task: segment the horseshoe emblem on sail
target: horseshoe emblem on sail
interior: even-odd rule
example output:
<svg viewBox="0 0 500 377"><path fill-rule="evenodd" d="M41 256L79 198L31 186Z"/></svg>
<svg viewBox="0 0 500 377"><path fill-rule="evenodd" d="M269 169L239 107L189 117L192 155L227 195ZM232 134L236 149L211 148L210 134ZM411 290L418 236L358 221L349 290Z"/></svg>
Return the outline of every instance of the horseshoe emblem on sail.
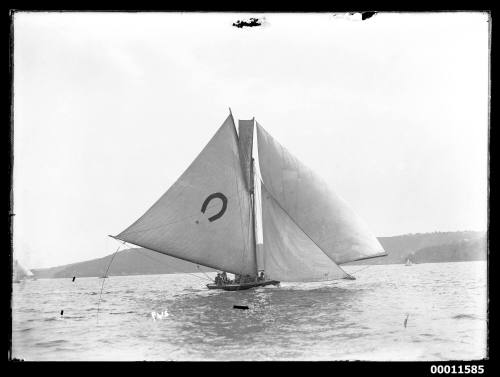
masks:
<svg viewBox="0 0 500 377"><path fill-rule="evenodd" d="M201 212L204 213L210 201L211 201L216 198L220 199L222 202L222 207L220 211L216 214L207 219L211 222L216 220L223 216L227 208L227 197L223 194L219 192L210 195L206 198L202 205Z"/></svg>

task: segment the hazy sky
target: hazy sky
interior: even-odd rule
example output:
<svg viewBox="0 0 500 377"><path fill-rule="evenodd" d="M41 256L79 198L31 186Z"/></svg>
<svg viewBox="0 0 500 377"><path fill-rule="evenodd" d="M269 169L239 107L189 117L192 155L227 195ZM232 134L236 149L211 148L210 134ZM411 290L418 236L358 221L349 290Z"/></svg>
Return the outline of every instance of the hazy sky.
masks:
<svg viewBox="0 0 500 377"><path fill-rule="evenodd" d="M94 13L16 13L14 20L14 253L28 268L54 266L112 254L119 244L106 235L119 233L154 203L191 163L228 115L230 106L236 119L256 118L271 135L331 184L335 191L366 221L377 236L433 231L486 230L489 38L487 13L382 13L362 22L326 14ZM239 29L231 26L237 19L265 15L264 27Z"/></svg>

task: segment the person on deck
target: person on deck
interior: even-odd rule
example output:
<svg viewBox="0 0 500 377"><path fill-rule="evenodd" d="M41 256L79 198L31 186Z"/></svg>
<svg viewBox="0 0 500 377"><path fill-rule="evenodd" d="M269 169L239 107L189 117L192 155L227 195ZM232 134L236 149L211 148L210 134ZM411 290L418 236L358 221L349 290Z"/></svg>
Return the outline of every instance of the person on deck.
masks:
<svg viewBox="0 0 500 377"><path fill-rule="evenodd" d="M217 276L215 278L215 284L219 286L221 285L221 274L219 273L217 273Z"/></svg>
<svg viewBox="0 0 500 377"><path fill-rule="evenodd" d="M259 276L258 279L259 281L263 281L265 280L264 276L264 272L262 271L261 271Z"/></svg>
<svg viewBox="0 0 500 377"><path fill-rule="evenodd" d="M222 282L223 284L227 284L228 282L228 280L226 272L225 271L221 274Z"/></svg>

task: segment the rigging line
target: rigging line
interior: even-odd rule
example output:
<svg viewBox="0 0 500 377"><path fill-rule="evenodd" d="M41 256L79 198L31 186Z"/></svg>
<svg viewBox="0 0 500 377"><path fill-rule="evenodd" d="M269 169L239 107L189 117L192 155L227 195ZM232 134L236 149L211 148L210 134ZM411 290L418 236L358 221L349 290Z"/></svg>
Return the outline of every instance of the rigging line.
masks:
<svg viewBox="0 0 500 377"><path fill-rule="evenodd" d="M125 242L122 242L118 247L114 254L113 255L108 265L105 273L104 276L105 277L108 276L108 272L111 265L115 257L122 245L125 245ZM98 303L97 310L97 325L98 323L98 317L101 299L103 289L105 282L106 279L104 277L101 287Z"/></svg>
<svg viewBox="0 0 500 377"><path fill-rule="evenodd" d="M372 266L373 265L370 265L366 266L357 270L352 273L351 274L351 275L357 273L366 269Z"/></svg>
<svg viewBox="0 0 500 377"><path fill-rule="evenodd" d="M207 278L208 280L212 281L212 280L205 272L201 270L199 265L197 263L196 267L197 265L198 270L204 274Z"/></svg>
<svg viewBox="0 0 500 377"><path fill-rule="evenodd" d="M166 266L168 265L162 261L157 260L157 259L150 256L144 253L140 253L144 256L158 263L164 264ZM180 273L193 275L194 276L201 279L206 279L203 277L201 277L192 273L181 271L180 272ZM143 248L139 251L141 251L148 250ZM206 280L207 278L210 282L211 281L213 280L207 277Z"/></svg>

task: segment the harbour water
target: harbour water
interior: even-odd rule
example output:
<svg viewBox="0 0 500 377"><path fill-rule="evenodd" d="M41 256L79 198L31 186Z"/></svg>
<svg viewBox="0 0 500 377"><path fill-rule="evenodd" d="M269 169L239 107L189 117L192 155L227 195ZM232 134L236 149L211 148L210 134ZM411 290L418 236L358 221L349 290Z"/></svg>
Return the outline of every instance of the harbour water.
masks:
<svg viewBox="0 0 500 377"><path fill-rule="evenodd" d="M114 276L106 279L99 304L102 278L42 279L13 284L12 315L12 357L25 360L316 360L472 360L487 357L487 288L486 261L418 264L412 266L396 265L346 266L345 270L358 279L311 283L282 283L280 287L272 286L237 292L206 289L207 277L203 274L188 274L129 276ZM233 305L247 305L249 310L234 309Z"/></svg>

